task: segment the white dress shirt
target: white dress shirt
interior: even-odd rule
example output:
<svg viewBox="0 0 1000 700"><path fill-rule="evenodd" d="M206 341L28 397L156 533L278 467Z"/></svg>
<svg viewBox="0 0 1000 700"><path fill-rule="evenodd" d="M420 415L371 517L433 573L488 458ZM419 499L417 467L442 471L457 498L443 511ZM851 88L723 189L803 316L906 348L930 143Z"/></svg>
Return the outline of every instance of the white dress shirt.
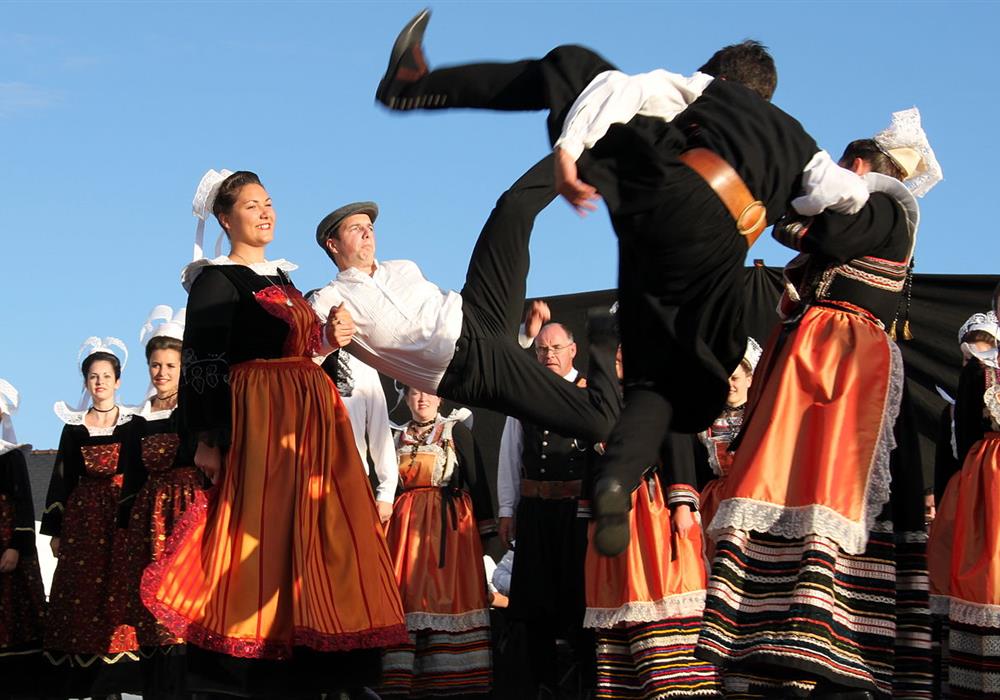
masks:
<svg viewBox="0 0 1000 700"><path fill-rule="evenodd" d="M512 417L507 417L502 435L499 449L497 490L498 500L498 517L514 517L515 511L520 498L521 466L522 462L524 438L523 426L520 421ZM570 382L576 382L579 372L575 367L562 378Z"/></svg>
<svg viewBox="0 0 1000 700"><path fill-rule="evenodd" d="M453 357L456 343L461 333L463 316L461 295L453 291L444 291L424 278L416 264L407 260L393 260L378 263L372 275L355 268L340 271L336 278L325 287L311 296L310 301L324 323L332 309L343 303L356 324L356 335L347 350L375 369L421 391L435 393L441 380Z"/></svg>
<svg viewBox="0 0 1000 700"><path fill-rule="evenodd" d="M561 135L555 144L576 159L587 149L591 148L605 135L612 124L629 122L636 115L654 117L669 122L696 100L714 79L699 71L688 77L664 70L655 70L644 74L628 75L618 71L605 71L594 78L577 98L566 118ZM799 214L809 216L818 214L827 209L846 214L853 214L860 210L868 200L868 191L860 177L848 170L837 165L826 151L820 149L803 169L803 195L792 200L791 204Z"/></svg>
<svg viewBox="0 0 1000 700"><path fill-rule="evenodd" d="M399 470L389 422L387 405L379 376L375 370L354 357L347 355L347 362L353 378L353 390L350 397L342 397L350 418L358 451L367 474L369 467L367 456L370 451L378 483L376 490L376 500L393 504L398 481Z"/></svg>

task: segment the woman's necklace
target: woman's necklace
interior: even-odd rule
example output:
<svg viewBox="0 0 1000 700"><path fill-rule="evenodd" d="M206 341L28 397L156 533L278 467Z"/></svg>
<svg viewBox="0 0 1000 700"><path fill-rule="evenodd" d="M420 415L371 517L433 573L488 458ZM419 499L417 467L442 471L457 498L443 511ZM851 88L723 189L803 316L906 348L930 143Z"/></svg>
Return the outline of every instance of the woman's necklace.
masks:
<svg viewBox="0 0 1000 700"><path fill-rule="evenodd" d="M413 440L411 451L411 462L415 461L419 449L424 443L427 438L433 431L437 421L436 417L426 421L421 422L415 421L411 421L408 429Z"/></svg>
<svg viewBox="0 0 1000 700"><path fill-rule="evenodd" d="M165 408L172 408L176 406L176 400L171 401L178 395L176 391L172 394L168 395L164 397L154 396L153 403L159 402L160 405Z"/></svg>
<svg viewBox="0 0 1000 700"><path fill-rule="evenodd" d="M290 307L294 306L292 299L282 287L276 284L265 275L261 275L269 284L283 294L284 298L284 302L286 306ZM230 259L235 258L239 258L246 266L250 267L251 265L242 255L233 253L229 254ZM285 281L283 270L278 269L276 274Z"/></svg>
<svg viewBox="0 0 1000 700"><path fill-rule="evenodd" d="M105 409L101 409L96 407L92 405L89 409L99 413L108 413L114 410L118 407L114 404L111 408Z"/></svg>

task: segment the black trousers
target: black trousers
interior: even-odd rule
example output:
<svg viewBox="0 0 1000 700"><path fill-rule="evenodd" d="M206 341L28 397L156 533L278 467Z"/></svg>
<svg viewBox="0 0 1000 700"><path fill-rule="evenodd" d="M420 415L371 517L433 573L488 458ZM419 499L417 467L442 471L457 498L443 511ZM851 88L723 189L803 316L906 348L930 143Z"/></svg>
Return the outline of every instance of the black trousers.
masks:
<svg viewBox="0 0 1000 700"><path fill-rule="evenodd" d="M621 410L617 377L614 371L615 338L591 344L587 388L578 387L542 366L515 341L522 316L530 261L529 244L535 217L555 198L552 157L547 156L526 172L499 200L483 228L473 252L462 292L463 324L455 354L438 388L439 395L462 403L490 408L532 423L542 424L561 434L596 442L606 440Z"/></svg>
<svg viewBox="0 0 1000 700"><path fill-rule="evenodd" d="M684 138L669 123L638 116L625 125L615 125L578 163L581 178L597 187L607 205L619 243L619 314L625 375L625 407L609 439L598 473L613 475L632 488L638 485L643 471L659 459L662 442L668 431L695 432L708 426L725 406L729 377L744 353L746 336L743 326L743 263L747 249L729 213L708 185L677 158L684 148ZM548 110L549 138L554 142L574 101L592 79L613 66L599 55L579 46L562 46L540 59L503 64L476 64L438 69L403 89L404 104L431 108L475 108L501 110Z"/></svg>

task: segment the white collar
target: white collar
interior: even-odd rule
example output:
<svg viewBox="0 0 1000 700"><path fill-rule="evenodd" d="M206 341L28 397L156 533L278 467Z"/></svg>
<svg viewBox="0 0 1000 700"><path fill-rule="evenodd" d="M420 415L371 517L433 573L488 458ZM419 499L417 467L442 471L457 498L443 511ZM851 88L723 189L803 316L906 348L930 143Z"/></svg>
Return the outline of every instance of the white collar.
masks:
<svg viewBox="0 0 1000 700"><path fill-rule="evenodd" d="M31 445L25 444L15 443L0 439L0 456L1 456L16 449L21 449L27 452L31 449Z"/></svg>
<svg viewBox="0 0 1000 700"><path fill-rule="evenodd" d="M567 380L567 381L575 383L579 375L579 371L573 366L567 374L563 375L563 379Z"/></svg>
<svg viewBox="0 0 1000 700"><path fill-rule="evenodd" d="M134 407L130 409L136 412L136 414L142 417L148 421L154 421L169 418L176 408L164 409L157 411L152 411L152 398L148 398L138 409Z"/></svg>
<svg viewBox="0 0 1000 700"><path fill-rule="evenodd" d="M195 280L206 267L212 265L244 265L260 276L276 276L279 270L287 273L298 269L297 265L284 259L274 260L248 264L239 263L231 260L226 254L212 259L204 258L191 262L182 269L181 276L181 284L187 292Z"/></svg>
<svg viewBox="0 0 1000 700"><path fill-rule="evenodd" d="M357 280L371 279L374 275L381 267L377 259L373 261L374 268L371 274L360 269L353 267L338 271L336 279L339 280L348 280L352 281Z"/></svg>
<svg viewBox="0 0 1000 700"><path fill-rule="evenodd" d="M442 423L453 422L462 422L468 429L472 429L474 422L474 415L469 408L455 408L448 416L443 416L439 413L434 420L434 425L436 426ZM390 428L396 431L405 431L410 421L405 422L402 424L396 424L390 421Z"/></svg>
<svg viewBox="0 0 1000 700"><path fill-rule="evenodd" d="M63 401L59 401L54 404L53 408L56 415L61 420L67 425L85 425L85 417L89 409L79 410L73 410ZM135 407L130 407L119 404L116 404L118 410L118 416L114 428L131 420L136 413ZM101 428L93 428L97 431Z"/></svg>

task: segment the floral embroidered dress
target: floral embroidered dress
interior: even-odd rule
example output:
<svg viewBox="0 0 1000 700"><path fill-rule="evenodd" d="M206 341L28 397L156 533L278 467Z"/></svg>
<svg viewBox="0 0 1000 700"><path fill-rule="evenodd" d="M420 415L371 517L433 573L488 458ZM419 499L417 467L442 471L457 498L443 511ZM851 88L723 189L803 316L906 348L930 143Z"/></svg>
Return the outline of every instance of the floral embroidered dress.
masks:
<svg viewBox="0 0 1000 700"><path fill-rule="evenodd" d="M190 290L182 356L183 368L179 407L184 428L195 439L223 449L222 471L207 500L188 509L168 542L167 553L146 570L142 586L142 600L169 632L188 641L189 690L286 693L289 687L320 692L375 682L382 647L407 641L403 612L382 530L345 408L332 381L311 359L320 349L321 329L317 317L284 273L295 266L282 262L242 266L223 258L191 264L185 271Z"/></svg>
<svg viewBox="0 0 1000 700"><path fill-rule="evenodd" d="M121 620L121 607L114 600L116 577L124 543L116 524L124 472L139 459L139 440L145 421L119 405L117 425L107 428L88 427L84 421L86 413L65 410L63 404L57 404L57 414L65 421L46 499L46 508L41 520L41 533L60 538L59 557L52 581L45 627L45 647L51 662L73 669L70 680L73 688L92 688L94 683L105 683L101 670L108 670L111 685L105 692L131 689L132 678L127 681L119 673L130 673L136 669L112 669L108 667L138 660L135 630Z"/></svg>
<svg viewBox="0 0 1000 700"><path fill-rule="evenodd" d="M188 508L204 497L205 478L194 465L194 446L190 440L181 441L176 410L152 411L147 400L139 414L146 419L141 438L141 459L125 475L118 523L126 529L124 555L119 581L122 587L121 602L124 608L124 619L136 628L139 643L143 648L177 644L183 641L157 622L140 600L140 583L145 568L165 555L167 539Z"/></svg>

